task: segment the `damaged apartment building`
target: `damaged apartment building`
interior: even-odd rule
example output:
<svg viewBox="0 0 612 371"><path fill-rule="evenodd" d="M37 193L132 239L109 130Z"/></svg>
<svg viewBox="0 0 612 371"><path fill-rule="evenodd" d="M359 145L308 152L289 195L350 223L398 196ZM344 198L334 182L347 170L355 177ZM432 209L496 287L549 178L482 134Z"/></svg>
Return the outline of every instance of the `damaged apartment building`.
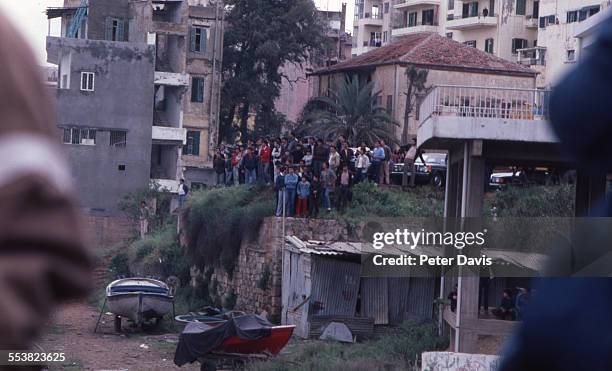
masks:
<svg viewBox="0 0 612 371"><path fill-rule="evenodd" d="M57 100L59 112L58 137L62 138L71 166L81 205L86 212L111 215L119 212L119 200L124 196L155 184L168 192L177 193L180 178L195 189L212 181L212 155L217 142L223 26L223 7L221 1L191 0L65 0L63 8L48 8L49 30L58 29L59 35L47 37L48 62L58 66Z"/></svg>

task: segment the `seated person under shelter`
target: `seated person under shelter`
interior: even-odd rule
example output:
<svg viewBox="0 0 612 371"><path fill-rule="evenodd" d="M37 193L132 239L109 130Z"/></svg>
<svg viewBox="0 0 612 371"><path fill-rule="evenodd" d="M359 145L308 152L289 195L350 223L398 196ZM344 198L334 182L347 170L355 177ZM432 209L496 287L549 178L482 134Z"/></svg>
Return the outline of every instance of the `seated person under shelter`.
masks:
<svg viewBox="0 0 612 371"><path fill-rule="evenodd" d="M516 316L516 311L515 304L514 300L512 296L512 292L510 289L506 289L503 291L502 298L500 304L498 308L493 309L492 313L499 319L506 320L514 320Z"/></svg>

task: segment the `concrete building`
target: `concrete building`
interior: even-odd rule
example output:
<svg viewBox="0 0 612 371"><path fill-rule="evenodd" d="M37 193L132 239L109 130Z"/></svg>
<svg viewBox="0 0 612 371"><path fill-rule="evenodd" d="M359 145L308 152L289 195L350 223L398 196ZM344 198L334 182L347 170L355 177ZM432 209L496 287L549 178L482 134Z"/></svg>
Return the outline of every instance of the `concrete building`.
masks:
<svg viewBox="0 0 612 371"><path fill-rule="evenodd" d="M564 76L579 59L579 40L582 30L586 30L601 20L606 12L601 11L609 8L609 2L602 2L598 0L570 0L564 1L540 0L540 15L538 23L537 45L519 50L518 59L519 63L532 67L539 72L537 85L541 88L551 88Z"/></svg>
<svg viewBox="0 0 612 371"><path fill-rule="evenodd" d="M59 66L58 100L60 111L60 134L64 137L84 209L116 214L118 200L126 194L147 187L151 180L170 192L177 192L179 179L184 178L192 185L212 182L212 153L217 143L221 57L222 7L208 1L126 0L65 0L64 7L47 9L48 19L61 19L61 36L47 38L49 62ZM103 136L106 129L117 129L110 132L110 148L101 144L109 141ZM129 180L117 183L116 171ZM63 130L67 127L75 128L71 138Z"/></svg>
<svg viewBox="0 0 612 371"><path fill-rule="evenodd" d="M440 0L356 0L353 55L358 55L377 47L386 45L397 39L414 33L425 32L434 32L505 59L515 61L518 49L536 45L539 5L538 0L488 0L470 1Z"/></svg>
<svg viewBox="0 0 612 371"><path fill-rule="evenodd" d="M508 89L534 89L536 72L530 69L441 36L435 33L414 33L401 38L391 44L371 51L334 66L319 70L310 75L314 95L325 95L335 82L350 76L357 75L364 83L372 81L376 91L380 91L379 105L385 107L401 125L397 130L397 136L405 142L416 136L420 121L420 113L415 108L409 120L407 130L404 124L404 117L406 109L406 95L408 88L408 81L405 74L406 69L411 66L429 70L426 86L443 85L450 88L455 85L474 86L496 86ZM500 102L487 101L491 106Z"/></svg>
<svg viewBox="0 0 612 371"><path fill-rule="evenodd" d="M291 64L286 65L281 69L285 77L282 82L281 93L275 104L277 111L285 115L287 119L293 122L297 121L302 109L308 101L309 97L309 89L308 80L306 74L318 68L334 65L351 57L352 39L351 35L346 32L346 4L344 3L341 11L332 11L318 10L318 17L323 22L326 27L327 44L324 53L312 56L307 62L301 65Z"/></svg>

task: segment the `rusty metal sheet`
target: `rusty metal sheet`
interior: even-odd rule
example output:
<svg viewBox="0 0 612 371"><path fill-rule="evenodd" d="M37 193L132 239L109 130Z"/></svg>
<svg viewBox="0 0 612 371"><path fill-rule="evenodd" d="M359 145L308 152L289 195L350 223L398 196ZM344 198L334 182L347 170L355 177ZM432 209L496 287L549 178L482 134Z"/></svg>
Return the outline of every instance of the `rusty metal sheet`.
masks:
<svg viewBox="0 0 612 371"><path fill-rule="evenodd" d="M312 255L312 262L310 312L311 315L347 315L351 316L355 314L359 286L360 264L356 263L327 258L322 256Z"/></svg>
<svg viewBox="0 0 612 371"><path fill-rule="evenodd" d="M377 325L384 325L389 324L388 278L372 277L364 277L361 281L361 302L362 316L374 318L374 323Z"/></svg>

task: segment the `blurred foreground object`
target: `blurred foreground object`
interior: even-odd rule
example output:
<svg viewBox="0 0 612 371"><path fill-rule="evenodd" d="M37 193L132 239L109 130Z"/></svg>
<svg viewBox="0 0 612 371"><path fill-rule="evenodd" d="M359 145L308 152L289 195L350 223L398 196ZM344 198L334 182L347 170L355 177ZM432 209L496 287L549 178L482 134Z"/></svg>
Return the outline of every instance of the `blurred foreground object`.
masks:
<svg viewBox="0 0 612 371"><path fill-rule="evenodd" d="M542 279L533 298L527 309L524 322L510 342L501 366L500 371L555 370L612 370L612 278L592 278L566 277ZM607 173L612 167L612 148L608 143L612 135L612 112L610 108L612 96L612 21L609 17L602 25L599 39L584 61L556 87L551 100L551 121L567 153L575 159L578 164L593 173ZM611 241L604 239L589 241L585 239L576 239L576 248L581 251L591 247L602 256L612 251ZM610 200L601 203L595 212L589 213L591 217L612 217L612 208Z"/></svg>
<svg viewBox="0 0 612 371"><path fill-rule="evenodd" d="M77 212L72 202L71 176L62 159L53 109L34 57L26 47L27 43L0 13L0 350L24 349L28 347L45 325L56 304L62 301L81 297L88 292L91 282L90 275L93 263L83 244Z"/></svg>

